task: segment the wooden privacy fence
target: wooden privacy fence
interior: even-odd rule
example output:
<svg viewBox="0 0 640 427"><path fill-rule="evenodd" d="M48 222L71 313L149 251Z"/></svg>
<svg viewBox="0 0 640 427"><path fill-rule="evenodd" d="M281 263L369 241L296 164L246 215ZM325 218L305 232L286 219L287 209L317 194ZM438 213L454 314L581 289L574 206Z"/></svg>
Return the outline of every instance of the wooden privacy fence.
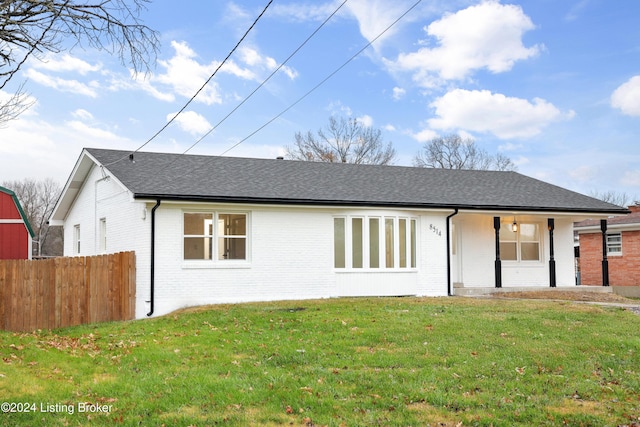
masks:
<svg viewBox="0 0 640 427"><path fill-rule="evenodd" d="M89 257L64 257L42 260L0 260L0 329L15 331L32 331L38 329L49 329L97 322L134 319L135 315L135 306L136 272L134 252L123 252L114 254Z"/></svg>

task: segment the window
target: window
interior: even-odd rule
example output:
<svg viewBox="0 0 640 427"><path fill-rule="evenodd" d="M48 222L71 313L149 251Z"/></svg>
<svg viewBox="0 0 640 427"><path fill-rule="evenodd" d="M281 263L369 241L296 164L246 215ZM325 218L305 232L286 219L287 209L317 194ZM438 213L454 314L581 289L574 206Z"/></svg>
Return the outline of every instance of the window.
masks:
<svg viewBox="0 0 640 427"><path fill-rule="evenodd" d="M541 261L541 256L540 252L541 244L540 239L539 224L519 223L517 231L513 231L511 223L503 222L500 229L500 259L507 261Z"/></svg>
<svg viewBox="0 0 640 427"><path fill-rule="evenodd" d="M74 254L80 254L81 247L81 243L80 226L79 224L75 225L74 226L74 245L73 250Z"/></svg>
<svg viewBox="0 0 640 427"><path fill-rule="evenodd" d="M375 217L334 217L334 267L338 269L377 269L381 268L392 269L416 268L417 261L416 250L417 245L416 241L417 225L416 219L399 217Z"/></svg>
<svg viewBox="0 0 640 427"><path fill-rule="evenodd" d="M184 212L183 256L185 260L213 260L215 254L215 259L219 261L226 260L247 260L247 215L236 213ZM218 227L214 229L214 220Z"/></svg>
<svg viewBox="0 0 640 427"><path fill-rule="evenodd" d="M242 260L246 259L246 214L218 214L218 260Z"/></svg>
<svg viewBox="0 0 640 427"><path fill-rule="evenodd" d="M622 237L621 233L612 233L606 235L607 255L622 255Z"/></svg>
<svg viewBox="0 0 640 427"><path fill-rule="evenodd" d="M103 253L107 251L107 235L106 222L106 218L101 218L99 222L99 251Z"/></svg>

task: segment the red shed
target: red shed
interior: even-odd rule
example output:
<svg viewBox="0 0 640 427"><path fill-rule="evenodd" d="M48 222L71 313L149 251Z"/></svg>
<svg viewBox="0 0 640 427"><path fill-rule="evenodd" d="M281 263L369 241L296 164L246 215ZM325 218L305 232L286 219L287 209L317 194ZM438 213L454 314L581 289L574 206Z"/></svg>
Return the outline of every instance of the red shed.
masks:
<svg viewBox="0 0 640 427"><path fill-rule="evenodd" d="M0 186L0 259L31 259L32 251L32 240L34 233L15 193L12 191Z"/></svg>

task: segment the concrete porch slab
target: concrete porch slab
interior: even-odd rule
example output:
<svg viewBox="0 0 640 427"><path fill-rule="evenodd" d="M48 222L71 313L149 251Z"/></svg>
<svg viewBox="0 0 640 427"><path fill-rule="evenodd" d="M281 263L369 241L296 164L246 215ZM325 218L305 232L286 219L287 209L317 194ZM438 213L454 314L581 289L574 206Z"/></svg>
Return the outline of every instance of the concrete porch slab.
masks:
<svg viewBox="0 0 640 427"><path fill-rule="evenodd" d="M613 293L612 287L594 286L569 286L552 288L550 287L543 287L524 286L520 287L505 287L501 288L489 287L454 287L453 294L457 296L479 296L493 294L513 292L552 292L583 292L606 293Z"/></svg>

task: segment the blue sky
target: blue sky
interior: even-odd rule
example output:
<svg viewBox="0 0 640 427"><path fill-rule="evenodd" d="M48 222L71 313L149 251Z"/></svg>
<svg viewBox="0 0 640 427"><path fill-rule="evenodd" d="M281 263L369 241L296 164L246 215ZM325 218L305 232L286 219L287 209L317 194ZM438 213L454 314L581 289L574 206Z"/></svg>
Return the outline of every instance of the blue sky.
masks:
<svg viewBox="0 0 640 427"><path fill-rule="evenodd" d="M316 90L263 129L225 155L274 158L293 142L295 132L316 131L327 124L330 115L353 117L382 130L385 140L393 142L398 154L397 165L409 165L422 144L435 136L456 133L472 138L490 153L500 152L513 160L521 173L583 193L613 191L640 199L640 2L633 0L535 0L501 1L424 0L378 40ZM168 122L213 72L264 7L268 1L187 0L183 1L155 0L141 16L146 24L160 33L162 45L157 64L150 74L135 76L111 54L76 47L66 52L27 62L8 91L23 81L36 104L19 118L0 129L0 180L52 177L64 185L83 146L135 150ZM378 35L413 4L414 0L350 0L264 87L189 152L195 154L220 155L292 105ZM329 16L342 1L275 1L237 51L182 115L143 150L183 152L237 106Z"/></svg>

